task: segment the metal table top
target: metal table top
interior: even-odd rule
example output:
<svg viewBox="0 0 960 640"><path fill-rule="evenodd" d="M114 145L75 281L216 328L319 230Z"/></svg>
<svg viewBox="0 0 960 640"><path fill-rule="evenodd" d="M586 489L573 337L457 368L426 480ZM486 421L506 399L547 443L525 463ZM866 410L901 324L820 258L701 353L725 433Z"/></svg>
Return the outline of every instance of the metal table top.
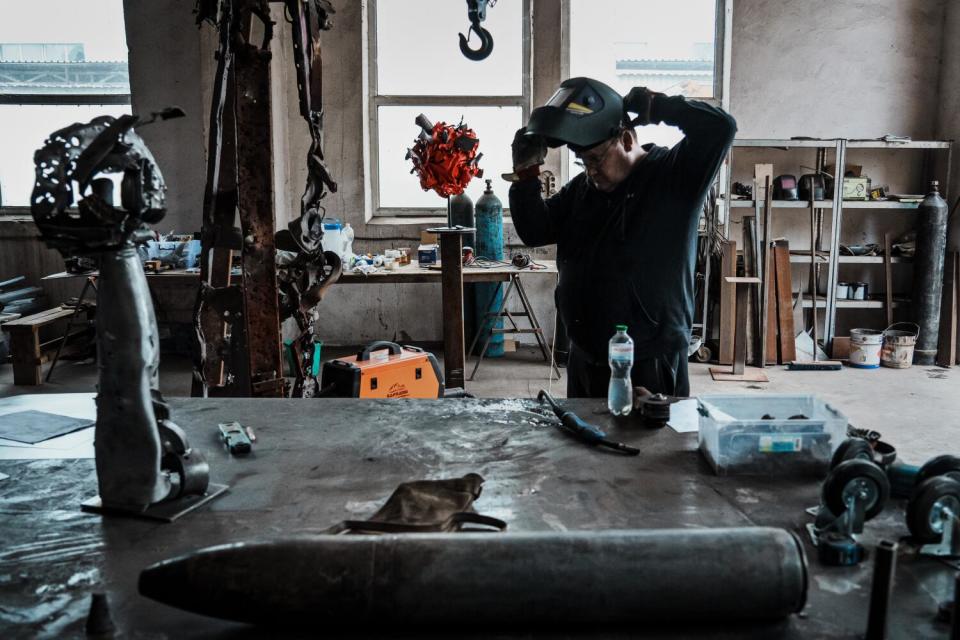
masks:
<svg viewBox="0 0 960 640"><path fill-rule="evenodd" d="M764 525L789 528L802 536L809 556L811 575L807 609L785 621L747 628L719 629L697 618L697 602L690 602L692 627L648 630L655 637L846 638L860 636L865 629L872 571L870 561L853 568L822 567L802 527L812 519L803 510L818 503L819 480L807 478L716 477L697 451L696 435L646 429L629 419L615 425L599 400L567 401L567 405L608 430L611 436L643 449L637 458L586 446L548 425L528 400L375 400L173 399L173 418L210 460L212 481L231 485L225 496L172 524L85 514L78 505L97 491L93 460L0 460L0 505L0 634L4 637L81 637L91 590L107 591L117 627L129 636L157 638L262 637L263 630L180 612L137 595L136 584L140 570L155 562L205 546L321 530L342 520L368 518L402 481L477 473L487 479L475 510L508 521L510 531L580 530ZM901 552L891 616L891 637L944 638L948 628L933 621L938 602L949 597L954 571L942 562ZM879 517L867 523L862 540L869 548L882 538L895 540L907 535L902 503L893 501ZM217 423L235 420L254 428L258 438L251 456L230 457L219 442ZM496 633L497 637L632 637L637 629L560 629ZM467 620L454 636L491 637ZM440 629L435 637L450 637L451 629Z"/></svg>

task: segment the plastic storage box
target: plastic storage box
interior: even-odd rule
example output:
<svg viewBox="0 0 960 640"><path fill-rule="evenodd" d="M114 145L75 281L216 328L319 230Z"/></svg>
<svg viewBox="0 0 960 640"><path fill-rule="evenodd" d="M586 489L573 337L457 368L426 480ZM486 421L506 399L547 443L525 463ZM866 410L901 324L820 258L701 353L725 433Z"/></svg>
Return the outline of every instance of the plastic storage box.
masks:
<svg viewBox="0 0 960 640"><path fill-rule="evenodd" d="M718 475L739 474L770 475L812 475L827 472L832 453L846 437L847 418L831 406L812 395L711 395L698 398L699 422L699 448Z"/></svg>

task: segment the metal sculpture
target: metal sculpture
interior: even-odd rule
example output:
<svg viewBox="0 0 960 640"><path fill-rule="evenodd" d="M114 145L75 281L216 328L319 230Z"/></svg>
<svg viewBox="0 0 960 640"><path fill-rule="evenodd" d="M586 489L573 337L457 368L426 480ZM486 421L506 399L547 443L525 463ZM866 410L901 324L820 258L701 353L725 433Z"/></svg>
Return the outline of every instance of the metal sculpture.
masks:
<svg viewBox="0 0 960 640"><path fill-rule="evenodd" d="M31 198L31 211L44 242L67 258L78 255L94 257L99 263L97 337L99 369L95 447L99 498L84 506L114 511L144 513L152 506L179 500L195 503L208 495L209 468L201 452L191 448L184 432L173 421L158 388L159 344L157 326L149 290L134 244L153 237L146 224L159 222L165 215L165 183L156 161L133 127L142 122L136 115L98 117L86 124L76 123L52 133L35 155L36 181ZM114 206L112 175L120 174L120 208ZM178 108L155 114L150 121L184 115Z"/></svg>
<svg viewBox="0 0 960 640"><path fill-rule="evenodd" d="M207 186L205 193L201 266L202 284L194 316L198 339L194 395L261 396L287 395L282 370L279 323L292 316L302 332L295 342L306 357L294 359L294 396L312 396L318 387L313 370L308 365L315 347L316 305L341 272L339 256L322 250L323 198L338 187L326 168L322 151L322 86L319 32L330 28L333 9L328 0L283 0L293 32L293 46L301 113L312 139L307 158L308 175L299 217L275 235L270 127L269 46L273 33L268 0L200 0L197 5L197 22L215 24L220 36L209 132ZM241 252L242 272L238 284L230 280L232 252ZM251 42L254 18L262 23L263 36L258 43ZM241 229L233 227L238 211Z"/></svg>

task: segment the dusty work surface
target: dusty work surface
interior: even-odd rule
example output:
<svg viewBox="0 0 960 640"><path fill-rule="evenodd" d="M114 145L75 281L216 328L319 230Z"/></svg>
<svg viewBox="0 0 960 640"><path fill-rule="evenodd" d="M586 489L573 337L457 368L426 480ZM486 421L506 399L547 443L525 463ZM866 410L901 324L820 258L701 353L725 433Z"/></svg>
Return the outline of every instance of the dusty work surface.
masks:
<svg viewBox="0 0 960 640"><path fill-rule="evenodd" d="M807 609L802 614L761 627L719 629L697 616L697 602L690 602L690 620L701 626L655 630L645 628L524 631L514 634L482 628L483 611L456 630L410 631L404 637L476 637L627 638L643 630L645 637L853 638L865 630L872 563L853 568L824 568L817 563L802 526L811 520L802 510L817 503L819 480L714 477L696 450L696 436L626 424L609 427L612 436L642 448L641 456L631 457L582 445L545 423L527 400L456 400L424 401L185 399L172 401L174 417L211 461L211 480L231 485L227 495L172 525L80 513L79 503L97 491L93 460L0 461L0 498L0 637L81 637L91 590L108 592L115 622L126 638L239 638L282 637L277 633L188 614L145 599L135 592L139 571L151 563L209 545L320 530L342 520L369 517L399 483L415 479L449 477L476 471L487 480L476 511L507 520L512 531L530 531L764 525L784 527L801 534L810 557L811 580ZM906 553L898 563L890 638L943 638L948 629L933 620L939 600L947 598L954 571L941 562ZM232 459L218 442L217 423L236 419L254 428L258 437L252 456ZM868 525L863 540L869 547L882 537L894 539L907 535L901 503L895 502ZM611 425L601 402L581 400L567 404L602 425ZM340 637L318 629L304 637Z"/></svg>

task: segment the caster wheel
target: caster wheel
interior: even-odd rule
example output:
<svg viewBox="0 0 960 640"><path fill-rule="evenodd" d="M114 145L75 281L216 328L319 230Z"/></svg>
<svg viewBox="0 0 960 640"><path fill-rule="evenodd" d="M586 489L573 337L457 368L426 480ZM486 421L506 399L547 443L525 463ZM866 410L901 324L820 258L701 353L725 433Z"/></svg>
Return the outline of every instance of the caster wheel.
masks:
<svg viewBox="0 0 960 640"><path fill-rule="evenodd" d="M822 564L833 566L855 566L865 558L864 547L852 538L835 534L829 534L820 538L817 545L818 558Z"/></svg>
<svg viewBox="0 0 960 640"><path fill-rule="evenodd" d="M701 363L709 363L712 359L712 352L710 348L703 344L694 354L694 358L696 362Z"/></svg>
<svg viewBox="0 0 960 640"><path fill-rule="evenodd" d="M842 462L829 473L822 487L822 500L829 510L839 516L845 512L847 499L852 495L859 494L865 502L865 520L870 520L881 512L889 496L890 490L889 480L883 470L875 464L866 460L855 459Z"/></svg>
<svg viewBox="0 0 960 640"><path fill-rule="evenodd" d="M833 469L846 460L861 459L873 462L873 449L869 442L861 438L849 438L838 446L831 459L830 468Z"/></svg>
<svg viewBox="0 0 960 640"><path fill-rule="evenodd" d="M916 479L916 485L918 486L928 479L938 476L949 474L956 474L955 479L960 480L960 457L949 455L941 455L931 459L921 466Z"/></svg>
<svg viewBox="0 0 960 640"><path fill-rule="evenodd" d="M926 480L917 486L907 505L907 524L914 541L921 543L935 543L942 538L944 522L941 518L942 509L948 508L960 518L960 482L950 477L938 476Z"/></svg>

